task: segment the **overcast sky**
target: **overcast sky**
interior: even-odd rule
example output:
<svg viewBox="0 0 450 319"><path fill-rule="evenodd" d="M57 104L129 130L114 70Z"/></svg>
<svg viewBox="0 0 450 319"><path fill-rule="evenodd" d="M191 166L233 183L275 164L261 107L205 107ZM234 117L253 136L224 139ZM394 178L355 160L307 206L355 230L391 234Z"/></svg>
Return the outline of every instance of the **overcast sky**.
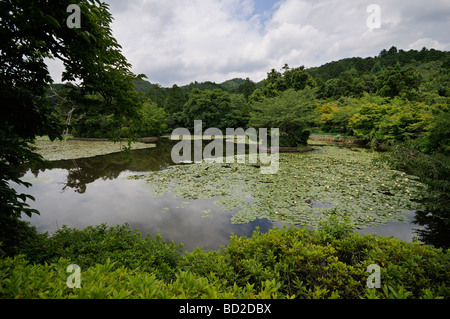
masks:
<svg viewBox="0 0 450 319"><path fill-rule="evenodd" d="M114 19L112 26L113 34L122 46L124 55L133 66L132 71L137 74L144 73L150 82L169 87L174 84L184 85L194 81L210 81L218 83L237 77L249 78L256 82L262 80L272 68L279 69L287 62L292 68L302 65L308 68L344 58L376 56L383 49L388 49L392 46L405 50L414 49L419 50L424 47L450 51L450 0L332 0L283 0L279 1L257 0L106 0ZM368 19L373 22L374 11L366 12L370 4L376 4L380 9L380 28L368 28ZM61 65L52 61L48 66L56 83L60 81Z"/></svg>

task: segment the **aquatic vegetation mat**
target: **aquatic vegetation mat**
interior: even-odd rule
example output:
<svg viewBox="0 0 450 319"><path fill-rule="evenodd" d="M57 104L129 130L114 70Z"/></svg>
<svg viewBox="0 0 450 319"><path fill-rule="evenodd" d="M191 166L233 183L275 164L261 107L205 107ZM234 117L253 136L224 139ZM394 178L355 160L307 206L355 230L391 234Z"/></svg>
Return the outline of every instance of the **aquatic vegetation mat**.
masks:
<svg viewBox="0 0 450 319"><path fill-rule="evenodd" d="M124 146L127 146L127 143L114 142L110 141L83 141L73 140L61 141L37 140L34 145L38 148L37 152L46 160L51 161L73 159L84 158L114 153L122 151ZM131 143L131 149L138 149L151 148L156 146L155 144L137 143Z"/></svg>
<svg viewBox="0 0 450 319"><path fill-rule="evenodd" d="M206 162L189 165L174 165L165 170L153 172L144 176L136 176L131 178L145 178L151 189L151 196L161 196L168 193L173 193L174 197L190 199L204 199L217 198L214 203L225 211L237 210L231 219L232 223L245 223L260 218L294 224L317 226L321 220L333 216L347 220L358 228L362 228L382 225L388 222L409 222L406 214L421 207L418 202L426 190L426 186L417 181L417 177L393 170L382 164L373 161L378 154L362 149L350 149L331 146L324 146L307 153L281 153L278 173L273 175L262 175L260 169L260 164L240 164L236 162L230 164L210 163Z"/></svg>

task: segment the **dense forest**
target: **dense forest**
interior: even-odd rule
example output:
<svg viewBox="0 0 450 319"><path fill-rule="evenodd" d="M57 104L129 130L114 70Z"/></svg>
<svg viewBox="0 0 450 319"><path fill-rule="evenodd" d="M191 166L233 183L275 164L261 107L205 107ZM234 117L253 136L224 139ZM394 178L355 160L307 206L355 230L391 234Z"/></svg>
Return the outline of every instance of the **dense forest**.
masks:
<svg viewBox="0 0 450 319"><path fill-rule="evenodd" d="M281 70L272 69L263 81L256 83L249 79L234 79L218 84L211 82L193 82L188 85L165 88L142 79L134 79L135 89L142 101L138 109L138 119L127 121L119 127L121 137L138 136L158 136L170 132L177 127L192 128L193 120L203 120L205 127L216 127L223 130L228 127L279 127L282 135L282 146L297 146L305 143L310 132L321 132L355 136L373 145L389 144L411 140L417 142L422 152L429 153L434 151L449 154L449 83L450 53L424 48L420 51L413 50L405 51L392 47L380 52L378 56L365 58L350 58L328 63L319 67L307 69L303 66L292 68L286 64ZM81 137L110 137L117 129L117 122L113 113L109 114L91 106L102 99L100 94L76 94L77 88L70 84L57 84L52 87L54 110L62 122L67 122L70 114L71 134Z"/></svg>

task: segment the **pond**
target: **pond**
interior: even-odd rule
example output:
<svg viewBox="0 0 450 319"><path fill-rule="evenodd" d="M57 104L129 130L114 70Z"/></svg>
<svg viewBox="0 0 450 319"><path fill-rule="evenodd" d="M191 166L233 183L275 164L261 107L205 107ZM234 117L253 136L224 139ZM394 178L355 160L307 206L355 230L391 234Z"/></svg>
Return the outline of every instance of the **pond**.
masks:
<svg viewBox="0 0 450 319"><path fill-rule="evenodd" d="M119 153L73 160L54 161L51 168L22 169L22 179L33 184L29 189L15 185L16 191L30 194L37 199L29 204L41 212L40 216L34 214L31 218L24 215L23 219L35 226L39 232L53 232L65 225L72 228L82 228L103 223L111 226L128 223L132 229L136 228L143 234L160 234L163 239L170 241L183 242L186 250L190 251L199 246L209 249L217 249L226 244L232 232L239 236L250 236L257 226L262 233L272 228L292 224L292 220L284 221L265 214L252 218L242 218L241 210L238 206L225 208L217 205L223 197L215 194L205 198L188 196L175 196L163 189L167 185L151 183L152 176L173 172L171 153L174 142L161 139L154 148L131 151L132 163ZM401 240L409 241L418 236L418 232L426 230L424 226L415 224L415 214L412 210L402 215L402 222L388 221L379 226L366 225L357 231L361 233L375 232L380 235L393 236ZM251 207L254 201L259 199L243 191L241 199L246 199ZM312 208L329 207L325 200L309 203ZM176 165L180 168L193 167L190 165ZM163 191L155 196L158 189Z"/></svg>

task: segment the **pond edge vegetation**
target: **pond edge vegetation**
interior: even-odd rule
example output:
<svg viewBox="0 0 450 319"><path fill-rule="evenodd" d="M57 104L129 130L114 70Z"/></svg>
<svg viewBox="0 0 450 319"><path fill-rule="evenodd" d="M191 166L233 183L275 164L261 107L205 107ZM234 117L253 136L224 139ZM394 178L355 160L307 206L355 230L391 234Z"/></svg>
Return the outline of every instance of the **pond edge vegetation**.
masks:
<svg viewBox="0 0 450 319"><path fill-rule="evenodd" d="M416 242L406 242L393 238L372 234L360 235L347 223L331 218L315 229L291 227L275 228L263 234L256 229L251 238L231 236L228 245L216 250L205 250L200 247L191 252L182 252L182 244L166 243L158 236L143 237L137 230L131 230L127 224L110 227L103 224L80 230L63 227L52 236L38 233L25 222L22 226L28 233L25 240L18 242L16 256L0 256L0 299L22 298L81 299L111 298L115 299L152 298L215 299L219 298L262 299L278 298L283 299L441 299L450 297L449 251ZM65 271L70 263L81 266L81 288L67 288L66 281L70 274ZM372 264L379 265L381 272L381 288L369 289L366 282L370 274L366 268Z"/></svg>

